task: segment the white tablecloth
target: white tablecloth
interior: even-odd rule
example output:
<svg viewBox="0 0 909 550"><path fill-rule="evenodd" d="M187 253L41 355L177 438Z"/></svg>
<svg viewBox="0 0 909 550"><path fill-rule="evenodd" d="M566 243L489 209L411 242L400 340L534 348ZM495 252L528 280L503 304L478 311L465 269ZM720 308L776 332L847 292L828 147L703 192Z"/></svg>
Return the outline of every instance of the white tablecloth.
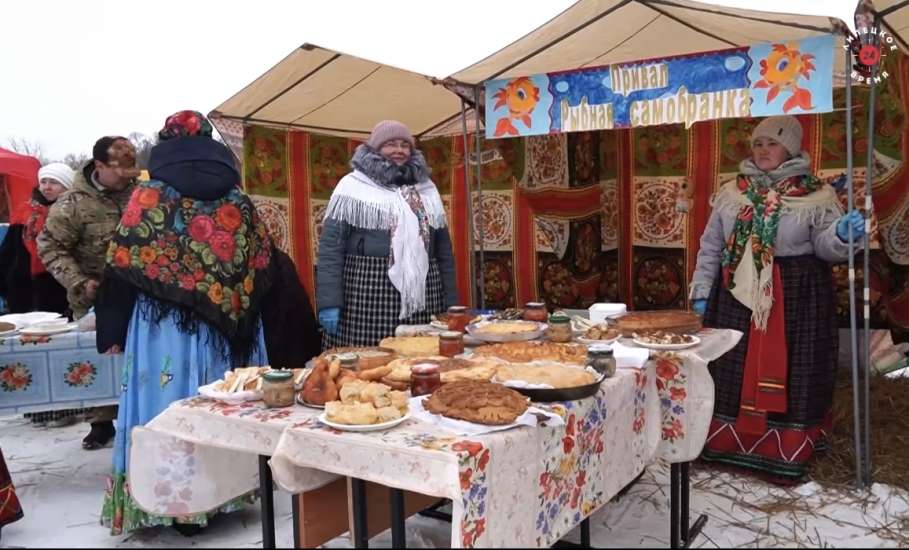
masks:
<svg viewBox="0 0 909 550"><path fill-rule="evenodd" d="M742 334L722 329L701 332L702 344L686 351L653 353L644 369L622 369L603 383L596 397L551 406L565 418L565 426L524 427L480 436L459 437L411 419L396 428L383 432L363 433L339 432L316 421L320 411L297 406L285 409L266 409L258 402L227 406L198 397L175 403L145 427L134 429L129 475L132 495L143 509L157 514L178 515L207 511L258 486L256 455L270 455L274 478L286 491L301 492L319 487L339 476L350 476L429 495L450 498L453 502L452 546L550 546L606 502L656 458L679 463L697 458L704 444L713 408L714 389L706 363L733 347Z"/></svg>

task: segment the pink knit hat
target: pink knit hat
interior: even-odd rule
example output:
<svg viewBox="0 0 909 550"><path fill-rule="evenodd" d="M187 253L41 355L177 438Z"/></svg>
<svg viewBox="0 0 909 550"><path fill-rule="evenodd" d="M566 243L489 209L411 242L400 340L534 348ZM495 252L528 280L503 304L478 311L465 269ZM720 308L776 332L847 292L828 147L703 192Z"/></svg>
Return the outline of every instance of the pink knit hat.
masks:
<svg viewBox="0 0 909 550"><path fill-rule="evenodd" d="M415 147L415 141L409 129L401 122L393 120L385 120L376 124L367 142L369 146L376 150L380 149L382 145L391 140L400 139L408 141L411 145L411 147Z"/></svg>

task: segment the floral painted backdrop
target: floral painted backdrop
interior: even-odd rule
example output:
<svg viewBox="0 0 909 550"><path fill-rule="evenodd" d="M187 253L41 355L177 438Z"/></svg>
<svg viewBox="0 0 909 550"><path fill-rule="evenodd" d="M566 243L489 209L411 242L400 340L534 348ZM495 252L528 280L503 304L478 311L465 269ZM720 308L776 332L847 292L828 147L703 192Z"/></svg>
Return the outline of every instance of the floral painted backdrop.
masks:
<svg viewBox="0 0 909 550"><path fill-rule="evenodd" d="M478 159L471 139L465 157L462 138L428 140L419 144L431 166L449 216L462 297L469 295L468 211L474 213L476 267L485 274L484 293L487 307L509 307L540 299L552 307L583 308L596 301L622 301L637 309L681 308L687 306L687 288L695 263L701 235L710 213L709 196L737 171L738 163L749 155L749 137L757 119L733 119L695 124L690 129L674 126L483 141ZM352 140L247 126L244 139L244 180L277 244L293 255L306 288L312 293L322 215L334 185L348 169L347 161L358 142ZM875 323L909 332L909 166L904 161L909 143L906 115L909 104L909 58L889 55L890 76L878 91L874 160L874 236L871 279ZM845 128L843 111L822 115L799 116L805 130L804 144L820 176L834 183L845 168ZM867 150L867 90L858 88L853 101L858 107L854 130L856 190L863 193ZM845 268L834 267L841 312L844 316L848 293ZM482 194L468 201L464 179L466 161L473 190L477 166L482 175ZM835 107L845 105L840 91L835 92Z"/></svg>

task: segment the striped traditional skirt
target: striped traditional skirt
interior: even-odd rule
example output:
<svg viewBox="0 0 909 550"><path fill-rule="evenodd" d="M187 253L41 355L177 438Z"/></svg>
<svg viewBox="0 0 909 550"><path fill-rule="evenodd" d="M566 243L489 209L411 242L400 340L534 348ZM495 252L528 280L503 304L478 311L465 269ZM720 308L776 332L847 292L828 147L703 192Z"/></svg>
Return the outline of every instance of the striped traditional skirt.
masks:
<svg viewBox="0 0 909 550"><path fill-rule="evenodd" d="M774 261L779 267L783 285L784 316L788 363L787 380L787 404L785 413L767 413L767 430L762 434L748 434L736 429L748 341L751 311L734 298L722 284L714 284L704 317L704 326L734 329L744 332L744 336L735 348L709 365L716 389L714 414L702 458L751 469L774 482L793 483L805 474L808 461L827 445L838 356L838 334L831 266L814 255L793 257L776 257Z"/></svg>
<svg viewBox="0 0 909 550"><path fill-rule="evenodd" d="M443 312L444 300L441 274L436 260L431 259L426 281L426 308L405 319L399 319L401 296L388 277L388 257L346 255L343 273L344 300L337 334L331 335L323 332L323 349L344 346L376 346L381 339L394 335L397 325L424 324L430 323L432 314Z"/></svg>

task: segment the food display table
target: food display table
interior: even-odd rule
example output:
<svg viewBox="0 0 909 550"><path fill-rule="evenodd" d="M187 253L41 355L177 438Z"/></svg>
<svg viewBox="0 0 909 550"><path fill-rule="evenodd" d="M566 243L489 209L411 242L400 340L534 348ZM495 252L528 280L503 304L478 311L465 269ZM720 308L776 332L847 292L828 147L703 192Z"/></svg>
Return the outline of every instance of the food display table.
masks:
<svg viewBox="0 0 909 550"><path fill-rule="evenodd" d="M412 419L388 431L360 433L333 430L317 420L320 411L296 405L285 409L266 409L260 401L231 405L197 397L174 403L146 426L134 429L129 471L131 493L140 507L154 514L177 516L208 511L231 499L259 487L260 456L270 456L271 474L280 486L293 493L318 489L341 476L453 500L452 546L551 546L605 503L657 458L679 465L697 457L704 446L713 406L714 387L706 363L733 348L742 334L732 330L704 330L698 347L676 352L653 352L643 369L622 369L604 382L594 398L548 405L565 419L565 426L526 427L474 437L461 437Z"/></svg>
<svg viewBox="0 0 909 550"><path fill-rule="evenodd" d="M17 415L21 413L117 404L121 389L121 378L124 361L123 355L101 355L96 352L95 332L73 332L49 336L12 336L0 338L0 416Z"/></svg>

